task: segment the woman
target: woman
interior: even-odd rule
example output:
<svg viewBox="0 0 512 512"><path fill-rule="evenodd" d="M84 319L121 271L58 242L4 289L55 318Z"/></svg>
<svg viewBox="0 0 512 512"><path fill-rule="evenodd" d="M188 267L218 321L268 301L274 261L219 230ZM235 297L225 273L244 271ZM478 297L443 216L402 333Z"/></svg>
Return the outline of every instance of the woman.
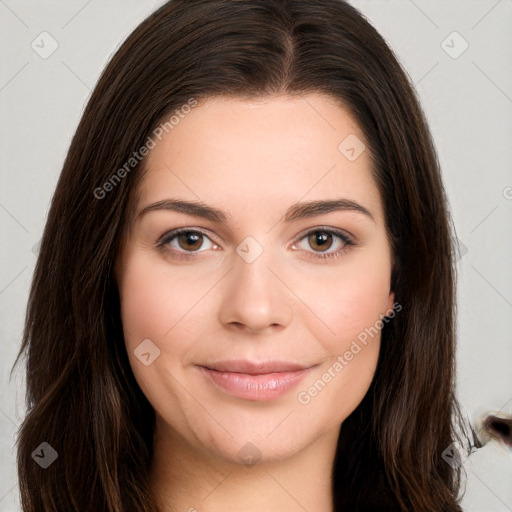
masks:
<svg viewBox="0 0 512 512"><path fill-rule="evenodd" d="M450 224L436 156L424 118L408 80L385 42L354 8L342 1L226 0L174 0L162 6L133 32L106 68L90 100L71 145L50 210L31 291L21 354L26 352L28 413L18 436L18 468L24 511L91 510L127 511L220 510L373 510L458 511L460 465L450 460L460 418L454 394L454 281Z"/></svg>

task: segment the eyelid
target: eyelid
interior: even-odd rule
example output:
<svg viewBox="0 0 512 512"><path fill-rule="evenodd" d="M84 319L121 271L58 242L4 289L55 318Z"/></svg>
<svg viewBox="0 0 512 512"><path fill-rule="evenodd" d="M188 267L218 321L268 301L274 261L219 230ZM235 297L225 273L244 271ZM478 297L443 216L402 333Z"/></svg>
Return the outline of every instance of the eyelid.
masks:
<svg viewBox="0 0 512 512"><path fill-rule="evenodd" d="M217 245L221 245L215 240L215 235L213 235L211 231L205 228L195 227L190 227L186 226L173 229L165 233L158 239L157 244L166 243L170 240L183 233L190 232L198 233L208 238Z"/></svg>
<svg viewBox="0 0 512 512"><path fill-rule="evenodd" d="M290 244L294 250L301 250L294 247L296 243L313 234L319 232L329 233L339 238L344 244L342 248L332 252L322 252L302 250L302 252L307 253L309 257L318 259L341 256L349 247L357 245L352 235L344 230L328 226L315 226L302 231L296 236ZM215 240L216 236L212 236L210 229L190 226L185 226L170 230L162 235L157 241L156 246L160 249L173 253L173 257L180 259L191 259L196 258L198 254L208 251L210 249L194 251L181 251L170 247L170 241L176 237L183 233L190 232L198 233L208 238L217 249L222 246Z"/></svg>
<svg viewBox="0 0 512 512"><path fill-rule="evenodd" d="M191 261L199 257L200 254L213 249L211 248L205 250L191 251L178 250L170 245L171 241L181 234L189 232L198 233L209 239L215 250L220 246L210 234L210 230L204 228L190 227L186 226L173 229L163 234L157 241L155 245L157 249L169 255L174 259L179 260Z"/></svg>
<svg viewBox="0 0 512 512"><path fill-rule="evenodd" d="M294 244L307 236L317 232L324 232L331 233L340 237L344 241L348 244L349 243L355 245L355 239L351 234L346 231L341 229L328 226L314 226L316 227L309 228L303 231L296 236L291 244Z"/></svg>
<svg viewBox="0 0 512 512"><path fill-rule="evenodd" d="M326 226L318 226L316 227L310 228L297 236L291 244L293 250L303 253L302 257L314 262L323 262L334 261L345 254L352 247L356 246L357 244L352 236L340 229ZM343 244L342 247L334 251L329 251L330 247L327 251L318 251L301 249L295 247L296 244L311 235L319 232L328 233L339 238Z"/></svg>

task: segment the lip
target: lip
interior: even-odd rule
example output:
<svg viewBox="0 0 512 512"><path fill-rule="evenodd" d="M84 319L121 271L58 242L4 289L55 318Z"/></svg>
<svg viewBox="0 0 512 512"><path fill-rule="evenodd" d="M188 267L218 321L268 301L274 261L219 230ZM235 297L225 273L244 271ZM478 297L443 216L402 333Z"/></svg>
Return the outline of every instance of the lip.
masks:
<svg viewBox="0 0 512 512"><path fill-rule="evenodd" d="M306 366L295 363L279 361L270 361L258 363L242 360L235 361L223 361L205 366L198 366L199 370L215 385L231 395L243 399L255 401L268 401L280 397L298 384L314 366Z"/></svg>

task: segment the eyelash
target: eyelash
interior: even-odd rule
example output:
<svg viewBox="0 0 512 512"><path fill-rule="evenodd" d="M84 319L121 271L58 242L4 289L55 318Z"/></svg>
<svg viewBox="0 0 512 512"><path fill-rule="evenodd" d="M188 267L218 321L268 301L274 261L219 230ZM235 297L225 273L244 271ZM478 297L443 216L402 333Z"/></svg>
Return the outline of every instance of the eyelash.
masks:
<svg viewBox="0 0 512 512"><path fill-rule="evenodd" d="M342 231L335 229L321 226L309 230L300 234L293 242L292 246L316 233L322 233L331 235L340 239L344 246L336 251L327 253L325 252L312 252L306 251L307 257L315 260L322 259L320 260L335 259L343 255L347 251L350 246L354 246L356 245L352 238Z"/></svg>
<svg viewBox="0 0 512 512"><path fill-rule="evenodd" d="M306 252L311 259L325 259L337 258L344 254L349 246L355 246L356 244L346 233L332 228L317 227L301 234L293 241L292 246L315 233L324 233L337 237L343 242L344 246L340 249L334 252L325 253L319 252ZM198 229L188 228L178 228L163 235L157 242L157 248L167 252L172 252L174 258L185 260L191 260L196 258L196 254L204 251L183 252L169 249L169 243L181 234L190 233L199 234L208 238L212 244L217 245L205 232Z"/></svg>

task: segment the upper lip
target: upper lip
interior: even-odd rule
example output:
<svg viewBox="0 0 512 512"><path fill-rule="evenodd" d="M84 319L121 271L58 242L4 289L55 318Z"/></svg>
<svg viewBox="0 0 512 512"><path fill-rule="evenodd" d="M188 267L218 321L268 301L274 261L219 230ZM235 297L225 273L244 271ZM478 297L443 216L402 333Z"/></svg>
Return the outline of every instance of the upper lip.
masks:
<svg viewBox="0 0 512 512"><path fill-rule="evenodd" d="M290 372L303 370L312 366L302 365L297 363L282 361L253 362L245 360L229 360L225 361L221 361L201 366L213 370L223 372L229 372L256 375L284 372Z"/></svg>

